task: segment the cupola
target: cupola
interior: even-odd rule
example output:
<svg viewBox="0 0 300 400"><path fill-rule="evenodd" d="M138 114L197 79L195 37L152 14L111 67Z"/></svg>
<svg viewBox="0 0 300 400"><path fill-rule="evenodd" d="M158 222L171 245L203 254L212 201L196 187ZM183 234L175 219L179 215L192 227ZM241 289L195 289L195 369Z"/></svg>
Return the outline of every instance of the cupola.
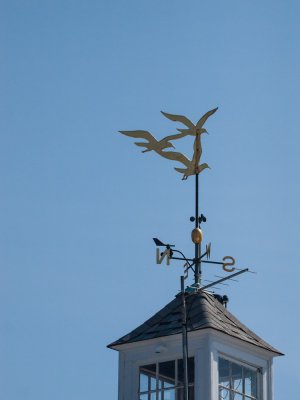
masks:
<svg viewBox="0 0 300 400"><path fill-rule="evenodd" d="M185 294L187 323L188 359L188 385L189 399L223 400L272 400L272 366L274 357L283 354L262 339L244 325L226 309L214 295L200 290L189 294ZM183 382L182 319L182 298L178 294L173 300L149 319L131 332L107 346L119 352L119 400L137 399L142 400L183 400Z"/></svg>

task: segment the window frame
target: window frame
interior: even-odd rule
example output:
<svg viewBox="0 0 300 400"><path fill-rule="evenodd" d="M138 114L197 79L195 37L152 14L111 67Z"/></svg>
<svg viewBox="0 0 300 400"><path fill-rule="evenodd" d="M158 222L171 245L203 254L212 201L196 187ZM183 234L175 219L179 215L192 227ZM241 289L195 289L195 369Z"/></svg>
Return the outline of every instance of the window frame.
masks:
<svg viewBox="0 0 300 400"><path fill-rule="evenodd" d="M256 380L257 390L256 397L242 393L232 388L229 389L229 398L225 400L231 400L231 398L234 398L233 394L237 394L241 396L243 400L263 400L263 383L262 376L263 372L262 368L254 364L235 358L223 353L219 353L218 358L218 378L217 382L218 388L218 400L222 400L220 397L220 387L222 387L219 380L219 363L221 358L227 361L246 368L251 371L256 373ZM230 378L231 381L231 375Z"/></svg>
<svg viewBox="0 0 300 400"><path fill-rule="evenodd" d="M183 389L184 387L183 383L178 386L178 364L181 359L182 362L182 358L176 358L174 359L162 360L158 360L145 364L139 365L139 376L138 395L138 399L140 399L140 396L147 395L147 400L151 400L151 394L155 394L156 400L160 399L165 397L163 396L160 397L160 394L173 390L175 390L175 399L177 400L177 389ZM174 386L165 388L160 388L159 381L160 383L159 363L169 362L174 360L175 364L175 379ZM155 372L156 370L155 376L156 382L155 389L151 389L151 385L149 382L150 374L148 377L148 391L140 391L140 376L142 371L142 367L154 364L156 367ZM189 383L188 388L193 388L195 391L195 358L196 357L192 356L188 359L193 359L194 367L194 383Z"/></svg>

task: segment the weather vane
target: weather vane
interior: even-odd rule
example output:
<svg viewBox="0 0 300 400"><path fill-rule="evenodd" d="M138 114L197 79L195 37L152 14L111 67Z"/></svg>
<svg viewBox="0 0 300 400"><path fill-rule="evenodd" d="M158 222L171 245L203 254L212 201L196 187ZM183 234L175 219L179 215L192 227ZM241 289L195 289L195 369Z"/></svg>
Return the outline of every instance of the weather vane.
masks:
<svg viewBox="0 0 300 400"><path fill-rule="evenodd" d="M168 266L171 260L177 260L184 261L184 278L187 279L189 270L192 269L194 273L194 283L190 287L191 290L203 290L248 271L248 268L242 269L235 268L235 259L230 256L223 257L222 261L210 261L211 244L206 245L205 252L201 255L202 232L200 228L202 222L206 222L206 218L202 213L199 217L199 174L207 168L210 168L207 163L200 163L202 154L201 135L208 131L203 127L208 118L216 112L219 108L214 108L203 115L195 125L185 116L166 113L162 112L164 116L172 121L182 123L186 128L177 128L178 133L167 136L158 141L150 132L145 130L125 131L120 131L121 134L134 138L146 140L146 142L135 142L136 145L144 148L143 153L153 151L162 157L173 161L180 162L184 167L179 168L175 166L175 170L183 175L182 180L186 180L190 176L195 175L195 216L190 217L190 221L196 223L191 235L195 248L195 256L192 258L187 258L181 251L174 249L175 245L166 244L156 238L153 239L157 247L156 260L157 264L161 264L165 258ZM201 266L202 263L206 263L220 265L225 272L230 273L237 269L238 271L228 276L222 277L218 280L207 285L201 285L201 277L202 273ZM176 141L187 136L194 136L193 155L191 159L187 158L184 154L166 149L175 148L171 141ZM162 247L166 248L162 253L160 249ZM180 257L175 257L176 252Z"/></svg>

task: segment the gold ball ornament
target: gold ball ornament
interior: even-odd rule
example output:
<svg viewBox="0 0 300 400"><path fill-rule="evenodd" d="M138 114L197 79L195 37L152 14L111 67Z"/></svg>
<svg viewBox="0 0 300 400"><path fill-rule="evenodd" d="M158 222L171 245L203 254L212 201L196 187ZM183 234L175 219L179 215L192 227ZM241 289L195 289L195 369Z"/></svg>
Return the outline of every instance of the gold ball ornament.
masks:
<svg viewBox="0 0 300 400"><path fill-rule="evenodd" d="M203 236L202 232L200 228L195 228L194 230L193 228L193 232L192 230L191 236L193 243L198 244L200 244L202 241Z"/></svg>

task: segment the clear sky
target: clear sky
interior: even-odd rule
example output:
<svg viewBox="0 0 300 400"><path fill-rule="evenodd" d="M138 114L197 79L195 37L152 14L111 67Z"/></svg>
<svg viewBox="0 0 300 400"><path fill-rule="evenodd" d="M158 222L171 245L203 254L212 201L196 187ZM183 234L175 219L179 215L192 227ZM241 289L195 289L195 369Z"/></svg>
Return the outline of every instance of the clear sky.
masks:
<svg viewBox="0 0 300 400"><path fill-rule="evenodd" d="M219 110L206 124L210 135L203 138L203 162L208 162L212 169L204 172L200 178L201 210L208 218L204 228L204 243L212 241L212 258L234 255L239 267L251 267L257 274L247 274L218 291L229 296L229 308L243 323L287 355L275 360L275 395L277 400L298 399L299 339L299 269L298 262L300 213L299 178L300 6L298 0L159 1L155 0L100 1L54 0L0 0L1 97L0 145L0 398L7 400L89 400L117 398L117 352L106 349L106 345L136 327L171 300L179 289L180 263L167 268L155 264L154 236L174 243L188 255L193 253L190 217L193 213L193 179L182 182L174 164L151 153L142 154L131 139L118 135L117 130L147 129L160 138L174 132L176 125L162 116L159 110L186 115L195 121L206 111L218 105ZM221 273L217 267L205 267L203 279L209 279ZM179 150L190 156L192 142L187 140Z"/></svg>

